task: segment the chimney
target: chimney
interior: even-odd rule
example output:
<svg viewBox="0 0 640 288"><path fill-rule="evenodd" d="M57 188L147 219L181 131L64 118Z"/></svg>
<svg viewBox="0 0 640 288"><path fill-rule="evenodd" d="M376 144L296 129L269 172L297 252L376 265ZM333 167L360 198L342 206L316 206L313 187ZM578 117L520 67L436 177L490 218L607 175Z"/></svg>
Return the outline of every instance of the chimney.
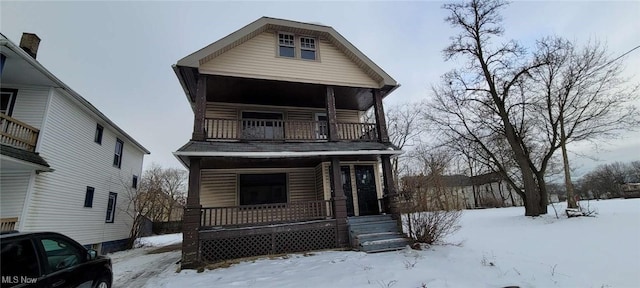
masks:
<svg viewBox="0 0 640 288"><path fill-rule="evenodd" d="M31 33L23 33L19 46L31 56L35 59L37 54L37 52L39 45L41 39L35 34Z"/></svg>

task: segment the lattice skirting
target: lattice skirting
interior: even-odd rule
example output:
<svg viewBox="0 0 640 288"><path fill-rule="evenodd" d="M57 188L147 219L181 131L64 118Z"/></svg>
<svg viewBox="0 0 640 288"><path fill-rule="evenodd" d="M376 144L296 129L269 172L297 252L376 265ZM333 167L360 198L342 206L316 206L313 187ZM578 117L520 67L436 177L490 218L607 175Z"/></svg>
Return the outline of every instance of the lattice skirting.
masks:
<svg viewBox="0 0 640 288"><path fill-rule="evenodd" d="M203 262L215 262L230 259L263 255L308 251L333 248L337 247L336 220L326 220L301 223L286 224L273 226L207 231L200 231L200 257Z"/></svg>

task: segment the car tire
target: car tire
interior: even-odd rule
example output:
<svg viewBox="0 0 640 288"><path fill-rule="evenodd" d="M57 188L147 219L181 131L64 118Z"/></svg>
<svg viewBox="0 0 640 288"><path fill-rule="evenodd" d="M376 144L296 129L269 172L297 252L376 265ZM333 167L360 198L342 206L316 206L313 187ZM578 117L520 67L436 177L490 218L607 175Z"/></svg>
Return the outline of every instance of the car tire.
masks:
<svg viewBox="0 0 640 288"><path fill-rule="evenodd" d="M93 288L109 288L111 287L109 281L105 278L99 278L98 280L94 282Z"/></svg>

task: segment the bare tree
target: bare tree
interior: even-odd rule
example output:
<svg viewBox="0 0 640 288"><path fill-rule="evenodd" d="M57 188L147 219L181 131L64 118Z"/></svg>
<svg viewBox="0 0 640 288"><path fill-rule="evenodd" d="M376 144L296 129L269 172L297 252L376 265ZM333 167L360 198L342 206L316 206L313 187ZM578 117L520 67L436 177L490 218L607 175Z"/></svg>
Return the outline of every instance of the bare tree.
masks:
<svg viewBox="0 0 640 288"><path fill-rule="evenodd" d="M131 182L121 179L121 184L124 192L126 207L118 206L120 211L124 213L130 218L132 222L127 243L127 249L133 248L136 239L139 238L142 226L146 220L142 212L148 210L153 206L154 201L154 197L141 197L137 188L133 186Z"/></svg>
<svg viewBox="0 0 640 288"><path fill-rule="evenodd" d="M460 209L462 208L461 197L457 197L446 184L444 180L444 173L448 170L454 156L447 151L442 150L436 151L427 151L416 149L421 152L414 152L421 163L423 173L418 176L408 176L403 178L403 200L402 211L408 219L404 223L409 235L420 242L431 244L442 242L446 236L456 232L460 228L458 224L462 213Z"/></svg>
<svg viewBox="0 0 640 288"><path fill-rule="evenodd" d="M141 213L156 222L161 221L171 221L177 218L174 213L181 211L184 204L184 197L186 189L186 171L174 168L164 168L153 163L150 168L143 173L141 183L139 189L139 197L147 199L152 202L141 210Z"/></svg>
<svg viewBox="0 0 640 288"><path fill-rule="evenodd" d="M484 158L504 176L508 184L524 199L526 216L535 216L547 213L547 198L543 183L544 178L537 175L545 173L545 163L539 165L540 169L534 169L538 154L545 155L549 152L536 153L531 142L532 135L530 129L532 120L527 113L531 101L524 96L525 82L530 70L546 64L528 56L523 48L513 40L493 47L492 40L504 34L499 12L507 3L499 0L474 0L464 3L450 3L443 6L450 15L444 20L460 30L459 34L452 37L452 42L443 52L447 60L457 57L463 57L468 60L466 67L449 72L443 76L444 84L434 88L435 96L431 106L433 115L429 118L448 133L450 142L459 141L478 148ZM517 177L511 177L514 171L509 166L512 162L517 169ZM509 156L505 162L503 156Z"/></svg>
<svg viewBox="0 0 640 288"><path fill-rule="evenodd" d="M590 141L599 138L617 136L620 132L636 128L640 122L639 113L631 103L638 98L638 86L632 87L621 75L623 66L620 62L609 57L606 48L598 42L590 43L580 49L568 40L556 37L549 37L538 41L537 57L546 60L546 65L537 67L531 70L532 79L530 92L537 101L538 110L544 126L543 130L552 152L559 147L562 153L568 208L577 208L572 181L567 149L567 145L573 142Z"/></svg>
<svg viewBox="0 0 640 288"><path fill-rule="evenodd" d="M392 144L398 148L403 149L410 149L420 143L420 138L428 128L427 124L422 120L421 113L423 104L419 103L398 103L400 104L389 105L385 106L385 115L389 139ZM406 153L392 159L392 165L395 183L398 183L401 174L406 174L409 168L410 156ZM374 119L373 110L369 110L364 116L364 122L369 122Z"/></svg>

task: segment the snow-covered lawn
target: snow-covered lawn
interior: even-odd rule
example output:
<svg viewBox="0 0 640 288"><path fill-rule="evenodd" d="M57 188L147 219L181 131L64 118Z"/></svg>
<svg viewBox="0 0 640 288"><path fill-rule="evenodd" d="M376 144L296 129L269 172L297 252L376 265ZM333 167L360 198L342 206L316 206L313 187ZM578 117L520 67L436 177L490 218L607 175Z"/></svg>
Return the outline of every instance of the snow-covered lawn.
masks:
<svg viewBox="0 0 640 288"><path fill-rule="evenodd" d="M356 252L327 251L308 254L293 254L273 259L266 257L200 273L189 269L176 274L177 264L160 263L158 255L168 255L172 259L179 258L179 251L160 254L121 256L114 263L115 278L126 283L132 283L119 274L126 270L129 275L136 275L135 269L154 269L159 272L139 276L136 285L147 287L391 287L501 287L509 286L530 287L640 287L640 199L625 200L617 199L590 203L599 213L596 217L556 218L550 205L549 215L535 218L526 218L522 207L464 211L461 230L446 240L460 245L435 246L421 251L407 249L400 251L375 254ZM560 213L564 207L556 204L556 208ZM136 253L141 248L122 253Z"/></svg>

